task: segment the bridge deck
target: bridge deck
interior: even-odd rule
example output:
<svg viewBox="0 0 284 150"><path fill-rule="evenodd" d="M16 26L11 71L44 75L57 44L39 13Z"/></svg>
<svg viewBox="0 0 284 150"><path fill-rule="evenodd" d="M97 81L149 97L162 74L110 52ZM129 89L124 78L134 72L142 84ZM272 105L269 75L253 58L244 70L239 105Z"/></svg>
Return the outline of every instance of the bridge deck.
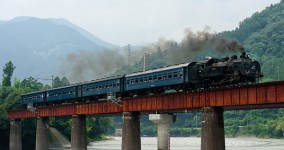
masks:
<svg viewBox="0 0 284 150"><path fill-rule="evenodd" d="M37 113L33 113L27 110L15 110L9 111L9 118L26 118L52 116L59 116L80 115L84 114L87 115L110 114L121 114L122 112L133 111L138 111L147 113L156 112L185 111L190 111L194 109L198 109L204 107L221 106L225 108L229 108L233 109L242 106L248 106L251 108L256 108L261 105L265 108L270 106L277 107L282 107L284 103L284 81L280 81L276 82L272 82L262 83L245 87L235 87L206 91L183 93L167 94L163 95L134 98L123 99L121 107L108 102L101 102L79 103L74 104L39 108Z"/></svg>

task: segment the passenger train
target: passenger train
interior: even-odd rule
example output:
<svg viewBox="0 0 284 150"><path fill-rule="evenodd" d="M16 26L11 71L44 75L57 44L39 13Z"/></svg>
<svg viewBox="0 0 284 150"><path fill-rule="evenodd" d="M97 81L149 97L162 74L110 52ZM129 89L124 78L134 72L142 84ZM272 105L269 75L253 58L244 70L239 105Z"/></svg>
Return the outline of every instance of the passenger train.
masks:
<svg viewBox="0 0 284 150"><path fill-rule="evenodd" d="M184 91L188 91L226 86L249 83L256 83L262 76L260 64L258 61L252 60L244 51L239 58L235 54L230 58L228 57L220 59L208 57L200 62L193 62L175 65L146 71L119 76L100 79L89 82L81 83L68 86L30 93L22 95L21 99L23 105L35 106L47 105L59 103L69 103L100 100L107 100L146 95Z"/></svg>

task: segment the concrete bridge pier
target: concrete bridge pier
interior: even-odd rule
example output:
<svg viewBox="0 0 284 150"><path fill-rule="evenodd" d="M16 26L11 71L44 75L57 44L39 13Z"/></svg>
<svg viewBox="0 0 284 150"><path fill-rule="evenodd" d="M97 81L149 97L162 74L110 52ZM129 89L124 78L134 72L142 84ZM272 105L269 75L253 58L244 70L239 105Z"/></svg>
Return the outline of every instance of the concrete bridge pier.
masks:
<svg viewBox="0 0 284 150"><path fill-rule="evenodd" d="M157 130L158 146L158 150L168 150L169 148L169 140L170 124L174 122L174 119L173 115L163 114L150 114L148 119L157 124Z"/></svg>
<svg viewBox="0 0 284 150"><path fill-rule="evenodd" d="M72 122L71 145L71 150L87 150L87 141L86 124L86 116L84 115L73 115L72 118Z"/></svg>
<svg viewBox="0 0 284 150"><path fill-rule="evenodd" d="M10 136L9 149L12 150L22 150L22 145L21 128L21 120L19 119L11 119L10 122Z"/></svg>
<svg viewBox="0 0 284 150"><path fill-rule="evenodd" d="M201 140L201 150L225 150L224 128L223 107L205 107L203 108L202 109L202 121Z"/></svg>
<svg viewBox="0 0 284 150"><path fill-rule="evenodd" d="M49 118L47 117L38 117L37 120L36 138L36 150L49 150L49 132L48 128Z"/></svg>
<svg viewBox="0 0 284 150"><path fill-rule="evenodd" d="M141 145L140 128L140 113L138 112L124 112L123 115L123 121L122 138L122 150L141 150Z"/></svg>

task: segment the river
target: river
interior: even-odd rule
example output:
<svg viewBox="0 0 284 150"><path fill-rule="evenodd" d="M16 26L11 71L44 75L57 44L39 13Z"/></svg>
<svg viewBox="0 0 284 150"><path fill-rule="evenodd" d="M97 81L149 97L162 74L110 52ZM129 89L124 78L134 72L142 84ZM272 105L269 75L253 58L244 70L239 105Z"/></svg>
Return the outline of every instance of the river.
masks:
<svg viewBox="0 0 284 150"><path fill-rule="evenodd" d="M283 150L284 148L284 140L282 139L266 139L250 138L247 137L243 138L226 138L226 150L279 150ZM171 142L170 140L171 146L170 150L200 150L201 140L199 137L171 137ZM91 142L88 147L88 150L120 150L121 148L121 137L111 137L110 140L103 141L97 142ZM144 150L153 150L157 149L157 139L154 137L141 137L141 149ZM67 150L69 149L64 149Z"/></svg>

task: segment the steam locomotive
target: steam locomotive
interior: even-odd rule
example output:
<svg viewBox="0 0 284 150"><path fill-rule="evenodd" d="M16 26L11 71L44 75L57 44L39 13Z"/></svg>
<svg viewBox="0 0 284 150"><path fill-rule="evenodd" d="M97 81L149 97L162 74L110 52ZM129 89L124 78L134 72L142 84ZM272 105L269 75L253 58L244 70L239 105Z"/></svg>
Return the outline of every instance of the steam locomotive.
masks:
<svg viewBox="0 0 284 150"><path fill-rule="evenodd" d="M111 77L73 85L25 94L21 98L22 105L32 106L36 106L60 103L69 103L81 101L102 100L116 100L122 97L133 97L135 96L157 94L183 91L187 91L211 88L222 86L226 86L249 83L254 83L258 81L258 79L262 77L260 63L257 61L253 60L243 51L239 58L235 55L220 59L208 57L201 61L197 62L193 62L175 65L167 67L129 74L122 76Z"/></svg>

